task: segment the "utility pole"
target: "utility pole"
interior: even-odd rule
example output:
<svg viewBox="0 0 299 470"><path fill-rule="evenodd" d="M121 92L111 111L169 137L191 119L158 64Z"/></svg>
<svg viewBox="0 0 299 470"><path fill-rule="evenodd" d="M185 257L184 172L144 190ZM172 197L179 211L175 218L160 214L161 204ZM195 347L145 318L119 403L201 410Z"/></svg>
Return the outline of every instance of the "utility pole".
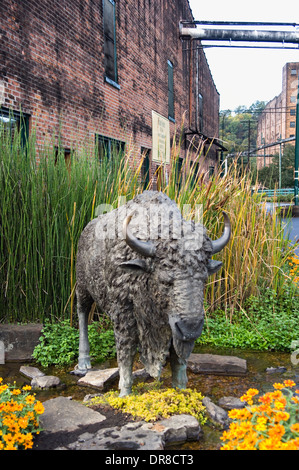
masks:
<svg viewBox="0 0 299 470"><path fill-rule="evenodd" d="M250 124L251 126L251 122L249 119L248 124L248 154L247 165L249 168L250 162L249 164L250 160L249 156L250 154L250 145L251 133L251 129Z"/></svg>
<svg viewBox="0 0 299 470"><path fill-rule="evenodd" d="M294 189L295 203L294 203L296 207L295 212L299 214L298 188L298 181L299 173L298 175L299 165L299 76L298 79L298 89L297 93L296 112L296 131L295 152L295 158L294 171Z"/></svg>

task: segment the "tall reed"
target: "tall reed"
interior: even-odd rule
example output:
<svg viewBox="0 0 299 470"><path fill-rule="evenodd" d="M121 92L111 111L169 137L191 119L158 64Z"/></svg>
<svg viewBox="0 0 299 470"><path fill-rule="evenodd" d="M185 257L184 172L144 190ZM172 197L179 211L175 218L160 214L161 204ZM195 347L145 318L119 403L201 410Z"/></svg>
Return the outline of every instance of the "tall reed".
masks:
<svg viewBox="0 0 299 470"><path fill-rule="evenodd" d="M25 148L21 144L21 136L16 132L12 143L9 135L0 131L0 290L0 322L35 321L43 321L47 318L63 318L72 316L75 292L75 262L78 239L84 227L94 216L96 207L103 203L117 207L119 196L133 197L138 189L138 167L132 170L130 148L126 155L115 154L112 161L104 157L100 163L98 156L85 152L72 152L70 160L66 166L63 151L50 144L39 150L37 164L36 145L34 133L30 137Z"/></svg>
<svg viewBox="0 0 299 470"><path fill-rule="evenodd" d="M180 171L178 173L178 149L173 148L170 172L167 181L164 177L163 191L176 200L183 211L184 205L189 205L187 213L191 219L197 216L196 208L201 205L202 222L207 229L208 235L213 239L219 238L223 230L222 215L223 210L227 212L230 218L232 229L231 240L225 249L213 258L223 261L223 268L215 275L210 278L206 290L206 299L208 307L208 313L220 308L226 311L227 317L231 320L235 310L245 312L244 307L246 300L251 296L259 296L266 288L273 289L279 295L286 295L286 282L289 278L285 271L288 258L294 249L284 237L284 231L281 219L276 212L268 213L260 195L252 195L251 190L254 183L248 169L241 169L236 163L231 165L225 177L219 171L211 178L207 178L207 172L203 171L204 156L201 148L194 163L191 163L189 152ZM294 296L299 294L295 287L293 291Z"/></svg>
<svg viewBox="0 0 299 470"><path fill-rule="evenodd" d="M50 144L38 153L38 165L34 132L30 137L25 148L21 144L21 136L16 133L12 143L9 135L1 134L0 130L0 322L16 322L43 321L47 318L56 319L72 318L75 304L75 264L78 239L84 227L96 214L96 208L101 204L109 204L117 208L119 196L125 196L127 200L143 189L140 180L141 161L135 162L133 156L133 146L129 144L125 155L115 153L111 159L105 158L101 160L86 148L86 152L72 151L69 164L65 164L64 153ZM198 150L196 160L192 162L188 151L182 169L178 165L181 142L173 145L170 170L162 169L161 189L176 202L188 217L195 218L197 206L201 205L203 222L211 239L218 238L222 231L222 209L229 214L232 226L232 234L230 244L215 257L223 262L223 269L210 278L206 290L208 313L220 308L224 309L231 320L235 310L244 310L245 301L251 295L258 295L266 288L271 288L280 293L284 293L286 277L284 267L288 257L292 255L292 249L284 238L281 221L276 214L268 215L260 196L251 196L251 179L247 172L242 173L236 165L232 165L224 178L218 172L211 178L206 178L202 148Z"/></svg>

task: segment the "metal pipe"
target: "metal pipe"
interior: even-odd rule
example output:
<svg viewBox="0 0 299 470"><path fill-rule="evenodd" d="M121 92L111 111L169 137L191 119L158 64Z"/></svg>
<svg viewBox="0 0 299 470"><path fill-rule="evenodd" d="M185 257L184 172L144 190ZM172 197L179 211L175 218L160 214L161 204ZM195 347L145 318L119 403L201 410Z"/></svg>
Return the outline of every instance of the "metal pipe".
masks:
<svg viewBox="0 0 299 470"><path fill-rule="evenodd" d="M215 25L236 26L283 26L294 27L299 26L299 24L295 23L273 22L249 22L243 21L245 22L223 21L203 21L197 20L191 21L185 20L181 20L180 24L185 25L195 25L193 24L200 25L198 24L207 25Z"/></svg>
<svg viewBox="0 0 299 470"><path fill-rule="evenodd" d="M220 29L196 28L191 28L180 26L180 34L181 38L190 39L226 41L234 41L257 42L268 42L291 43L299 43L299 31L292 32L284 31L273 31L251 30L242 30Z"/></svg>

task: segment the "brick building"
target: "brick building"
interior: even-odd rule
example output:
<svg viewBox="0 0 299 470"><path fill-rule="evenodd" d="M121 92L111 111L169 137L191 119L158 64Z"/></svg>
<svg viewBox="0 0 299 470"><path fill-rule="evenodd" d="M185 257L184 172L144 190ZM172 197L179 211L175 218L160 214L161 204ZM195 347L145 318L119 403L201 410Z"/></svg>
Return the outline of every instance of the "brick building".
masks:
<svg viewBox="0 0 299 470"><path fill-rule="evenodd" d="M188 148L188 142L194 137L205 140L207 147L218 132L219 97L204 52L189 42L179 38L179 20L184 19L193 20L188 0L90 0L2 0L0 6L0 118L4 124L8 122L8 112L13 109L16 126L21 110L25 120L25 133L35 129L37 142L40 146L53 139L65 149L66 155L74 147L81 148L87 145L98 146L100 153L104 150L109 152L113 144L122 150L129 141L137 154L147 153L146 163L152 175L157 166L157 146L159 142L159 130L166 128L166 141L180 131L183 122L184 145L181 154L182 159ZM215 166L220 142L214 140L207 159L207 166Z"/></svg>
<svg viewBox="0 0 299 470"><path fill-rule="evenodd" d="M286 63L282 72L282 92L268 103L260 117L258 122L257 141L257 147L268 145L283 140L291 139L295 137L296 119L296 106L298 85L299 63ZM257 158L258 169L272 162L271 155L278 154L280 149L280 145L275 145L259 151L258 154L262 157L266 154L265 158ZM295 144L295 140L289 140L289 144Z"/></svg>

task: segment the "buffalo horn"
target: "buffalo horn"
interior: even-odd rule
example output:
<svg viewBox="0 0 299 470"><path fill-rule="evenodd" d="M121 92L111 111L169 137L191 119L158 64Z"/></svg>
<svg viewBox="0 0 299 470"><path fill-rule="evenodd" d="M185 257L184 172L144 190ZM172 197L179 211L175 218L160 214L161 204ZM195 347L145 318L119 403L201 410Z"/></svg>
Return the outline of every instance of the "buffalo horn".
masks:
<svg viewBox="0 0 299 470"><path fill-rule="evenodd" d="M150 242L144 242L136 238L131 232L128 226L131 220L132 216L131 215L126 217L123 224L123 234L126 241L127 245L131 247L131 249L143 256L146 257L153 257L155 254L155 250L156 252L155 246Z"/></svg>
<svg viewBox="0 0 299 470"><path fill-rule="evenodd" d="M230 221L228 215L224 212L223 211L224 223L224 230L222 235L219 239L212 241L212 254L218 253L219 252L226 246L230 239L231 231L231 226Z"/></svg>

